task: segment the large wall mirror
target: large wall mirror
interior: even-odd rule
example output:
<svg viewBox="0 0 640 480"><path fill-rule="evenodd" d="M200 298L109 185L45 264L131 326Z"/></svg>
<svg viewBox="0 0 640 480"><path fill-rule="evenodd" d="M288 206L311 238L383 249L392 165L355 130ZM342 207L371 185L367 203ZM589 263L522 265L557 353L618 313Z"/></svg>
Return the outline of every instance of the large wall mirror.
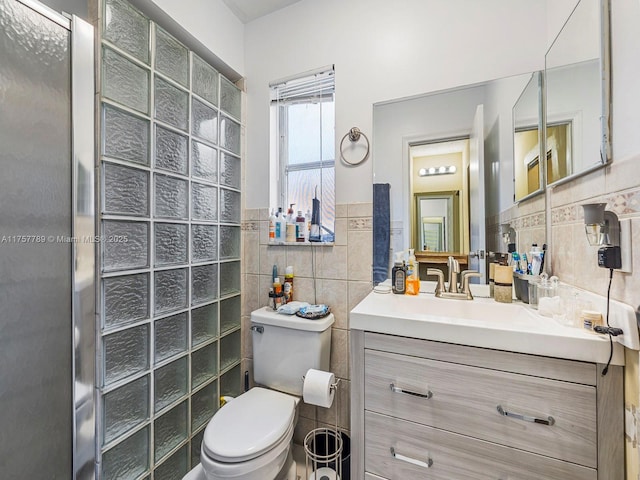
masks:
<svg viewBox="0 0 640 480"><path fill-rule="evenodd" d="M546 154L547 158L546 183L550 185L561 183L602 166L610 161L609 110L610 99L609 22L609 0L580 0L546 54L545 59L546 127ZM551 1L548 8L553 8Z"/></svg>
<svg viewBox="0 0 640 480"><path fill-rule="evenodd" d="M374 183L390 183L391 239L391 247L394 253L414 247L418 260L425 264L443 264L449 254L455 256L463 267L483 272L486 268L485 260L487 219L513 204L513 151L512 112L513 106L533 74L527 73L472 85L374 105L373 122L373 161Z"/></svg>
<svg viewBox="0 0 640 480"><path fill-rule="evenodd" d="M486 264L483 256L486 250L501 247L487 244L486 227L516 201L523 201L539 194L546 185L557 184L602 166L610 160L609 123L609 0L580 0L546 55L544 76L536 72L375 104L373 108L373 183L390 183L391 249L393 253L415 247L418 257L428 261L451 254L468 260L466 267L484 272ZM461 177L456 185L433 184L425 187L419 178L421 169L439 179ZM459 154L458 163L442 157L457 149ZM558 5L548 1L548 17L552 18ZM467 142L466 147L441 146L447 142ZM434 214L431 208L436 200L444 202ZM546 100L541 100L541 83L547 89ZM542 103L546 101L546 117L542 118Z"/></svg>

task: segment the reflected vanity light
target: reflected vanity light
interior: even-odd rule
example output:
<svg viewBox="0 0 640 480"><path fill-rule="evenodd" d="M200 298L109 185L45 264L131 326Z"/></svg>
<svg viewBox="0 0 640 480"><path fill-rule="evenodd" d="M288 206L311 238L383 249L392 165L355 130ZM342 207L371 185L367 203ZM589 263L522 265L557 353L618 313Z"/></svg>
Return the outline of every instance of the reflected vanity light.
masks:
<svg viewBox="0 0 640 480"><path fill-rule="evenodd" d="M437 167L423 168L419 169L418 173L421 177L434 175L455 174L458 169L453 165L448 166L443 166Z"/></svg>
<svg viewBox="0 0 640 480"><path fill-rule="evenodd" d="M585 231L588 241L591 246L611 245L620 246L620 224L617 215L613 212L605 209L607 203L594 203L592 204L583 204L584 214Z"/></svg>

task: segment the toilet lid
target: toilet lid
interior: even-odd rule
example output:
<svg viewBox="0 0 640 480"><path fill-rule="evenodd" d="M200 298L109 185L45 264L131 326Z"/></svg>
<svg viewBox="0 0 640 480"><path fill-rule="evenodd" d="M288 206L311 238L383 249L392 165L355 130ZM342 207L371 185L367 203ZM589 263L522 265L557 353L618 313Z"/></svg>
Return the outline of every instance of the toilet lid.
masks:
<svg viewBox="0 0 640 480"><path fill-rule="evenodd" d="M295 413L295 401L293 396L262 388L256 386L228 403L217 412L209 423L205 430L203 441L203 447L207 454L215 460L227 462L240 462L254 458L271 449L288 431L292 424Z"/></svg>

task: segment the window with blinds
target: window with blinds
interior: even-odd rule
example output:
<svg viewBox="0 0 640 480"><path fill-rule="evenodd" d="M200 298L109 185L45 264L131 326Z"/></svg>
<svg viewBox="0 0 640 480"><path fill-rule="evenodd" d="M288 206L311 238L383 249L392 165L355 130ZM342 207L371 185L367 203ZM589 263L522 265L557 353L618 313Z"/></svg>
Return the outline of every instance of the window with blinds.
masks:
<svg viewBox="0 0 640 480"><path fill-rule="evenodd" d="M274 162L277 166L279 176L275 208L282 207L285 214L290 204L294 204L294 214L301 210L303 214L312 209L312 198L317 197L320 201L320 220L322 241L334 242L335 206L335 110L334 97L335 87L333 66L281 81L271 83L271 103L273 111L272 138L276 145Z"/></svg>

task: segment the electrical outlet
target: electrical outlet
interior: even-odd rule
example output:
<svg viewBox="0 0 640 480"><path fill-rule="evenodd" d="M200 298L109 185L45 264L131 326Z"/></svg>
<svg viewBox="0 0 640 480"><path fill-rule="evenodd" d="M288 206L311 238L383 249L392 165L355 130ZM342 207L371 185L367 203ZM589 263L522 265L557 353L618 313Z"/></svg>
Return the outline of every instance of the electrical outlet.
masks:
<svg viewBox="0 0 640 480"><path fill-rule="evenodd" d="M620 237L621 259L622 261L621 268L617 270L626 273L632 273L632 239L631 226L632 224L631 219L622 219L620 222Z"/></svg>

